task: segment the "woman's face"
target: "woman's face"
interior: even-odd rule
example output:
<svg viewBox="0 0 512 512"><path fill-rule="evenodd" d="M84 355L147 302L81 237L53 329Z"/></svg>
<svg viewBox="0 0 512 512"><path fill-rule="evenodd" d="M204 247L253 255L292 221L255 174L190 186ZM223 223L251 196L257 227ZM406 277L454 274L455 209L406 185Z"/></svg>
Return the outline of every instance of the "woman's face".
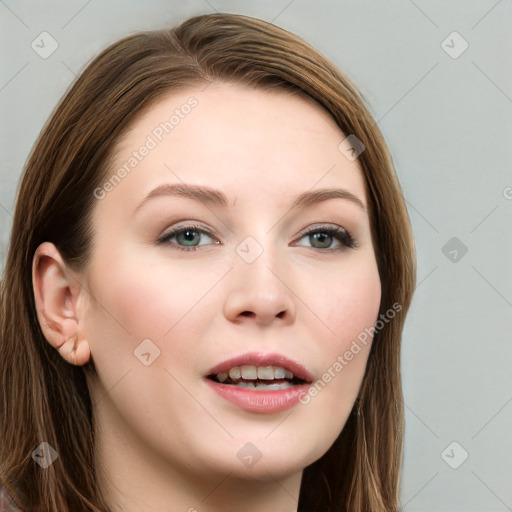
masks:
<svg viewBox="0 0 512 512"><path fill-rule="evenodd" d="M360 388L371 343L354 348L353 341L377 320L381 294L380 281L371 237L364 182L357 160L349 159L337 148L345 137L328 114L315 104L287 93L258 91L226 84L213 84L203 90L194 88L168 96L140 118L121 141L112 166L115 178L95 193L93 256L82 278L92 300L84 302L80 326L88 339L98 378L88 377L100 430L115 433L129 452L197 475L221 472L257 479L291 475L323 456L342 430ZM278 389L247 389L258 375L262 385L274 376ZM319 381L317 393L306 394L310 381ZM307 383L289 380L289 371Z"/></svg>

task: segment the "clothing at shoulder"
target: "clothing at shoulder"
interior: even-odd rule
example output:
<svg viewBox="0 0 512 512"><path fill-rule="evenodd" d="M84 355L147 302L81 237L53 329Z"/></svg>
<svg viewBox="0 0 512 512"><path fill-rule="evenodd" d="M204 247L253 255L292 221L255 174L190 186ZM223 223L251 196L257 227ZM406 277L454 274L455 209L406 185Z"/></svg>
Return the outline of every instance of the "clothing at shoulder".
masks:
<svg viewBox="0 0 512 512"><path fill-rule="evenodd" d="M0 512L23 512L23 510L17 506L17 505L7 489L2 485L0 483Z"/></svg>

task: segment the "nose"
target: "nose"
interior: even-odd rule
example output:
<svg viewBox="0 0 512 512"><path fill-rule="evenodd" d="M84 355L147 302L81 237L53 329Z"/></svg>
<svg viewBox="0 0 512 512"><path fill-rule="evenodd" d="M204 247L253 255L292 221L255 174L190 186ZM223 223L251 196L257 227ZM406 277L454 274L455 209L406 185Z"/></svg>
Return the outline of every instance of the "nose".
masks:
<svg viewBox="0 0 512 512"><path fill-rule="evenodd" d="M276 264L275 258L271 258L268 252L264 252L255 262L247 263L240 258L235 264L235 268L230 274L229 290L224 305L224 315L230 321L236 323L254 323L262 326L276 323L280 325L291 325L295 321L296 313L296 307L295 296L292 290L292 283L288 282L287 275L279 270L282 266Z"/></svg>

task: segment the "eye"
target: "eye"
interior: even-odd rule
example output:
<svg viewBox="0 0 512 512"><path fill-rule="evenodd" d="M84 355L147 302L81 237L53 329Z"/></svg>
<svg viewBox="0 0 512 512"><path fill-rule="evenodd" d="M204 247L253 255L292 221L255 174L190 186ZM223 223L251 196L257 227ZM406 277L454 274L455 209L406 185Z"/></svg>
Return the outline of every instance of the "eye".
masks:
<svg viewBox="0 0 512 512"><path fill-rule="evenodd" d="M327 226L317 226L307 231L303 235L300 241L305 240L307 243L299 243L296 245L310 247L315 249L331 251L342 250L345 248L357 248L356 241L348 231L338 226L329 225Z"/></svg>
<svg viewBox="0 0 512 512"><path fill-rule="evenodd" d="M211 245L212 243L216 244L220 243L218 240L214 239L213 235L198 226L193 225L189 225L173 229L160 237L157 242L160 244L168 243L176 247L176 249L188 251L193 250L202 245Z"/></svg>

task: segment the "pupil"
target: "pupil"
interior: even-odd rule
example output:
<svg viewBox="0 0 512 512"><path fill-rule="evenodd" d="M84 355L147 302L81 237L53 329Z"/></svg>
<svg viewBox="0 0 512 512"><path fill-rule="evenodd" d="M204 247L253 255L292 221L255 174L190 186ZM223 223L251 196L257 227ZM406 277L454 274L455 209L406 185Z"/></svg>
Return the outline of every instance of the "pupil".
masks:
<svg viewBox="0 0 512 512"><path fill-rule="evenodd" d="M312 246L319 248L327 248L331 245L332 241L332 236L327 233L315 233L311 235L310 236L310 241ZM314 244L317 243L317 245ZM315 243L312 242L314 241Z"/></svg>

